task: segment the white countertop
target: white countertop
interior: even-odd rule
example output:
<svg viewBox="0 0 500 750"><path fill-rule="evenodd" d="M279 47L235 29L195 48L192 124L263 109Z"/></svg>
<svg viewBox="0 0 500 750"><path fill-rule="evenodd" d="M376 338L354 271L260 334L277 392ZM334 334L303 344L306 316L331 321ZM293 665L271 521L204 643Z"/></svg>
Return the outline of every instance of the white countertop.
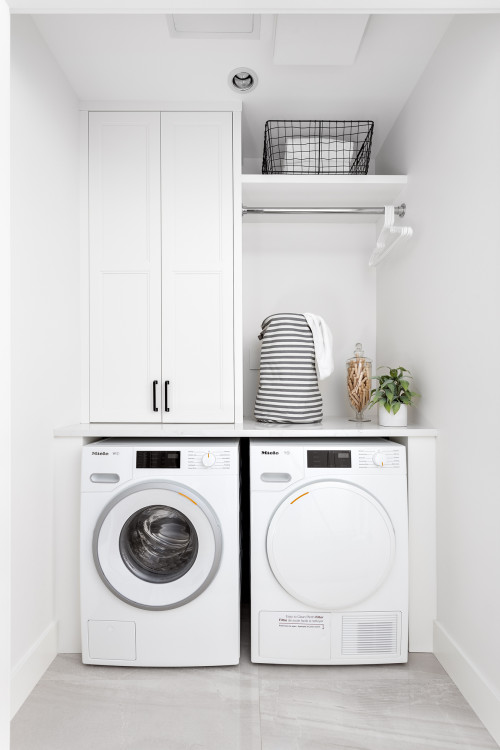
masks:
<svg viewBox="0 0 500 750"><path fill-rule="evenodd" d="M82 423L59 427L54 430L55 437L221 437L392 437L435 437L438 433L437 429L418 425L410 425L406 427L391 428L378 426L375 415L374 421L358 424L349 421L346 417L326 417L320 424L271 424L258 422L253 419L245 419L243 423L229 424L161 424L139 423Z"/></svg>

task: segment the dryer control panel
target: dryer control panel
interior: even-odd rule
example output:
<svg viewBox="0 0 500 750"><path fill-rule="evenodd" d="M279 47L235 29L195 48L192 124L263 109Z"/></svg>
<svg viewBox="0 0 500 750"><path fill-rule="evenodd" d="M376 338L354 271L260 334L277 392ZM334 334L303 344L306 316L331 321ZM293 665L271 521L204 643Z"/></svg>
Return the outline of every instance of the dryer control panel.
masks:
<svg viewBox="0 0 500 750"><path fill-rule="evenodd" d="M345 478L368 474L400 475L406 473L405 447L390 440L377 438L369 439L328 439L284 439L268 440L258 439L250 441L250 459L251 483L253 490L279 491L285 487L306 477L317 480L329 477Z"/></svg>

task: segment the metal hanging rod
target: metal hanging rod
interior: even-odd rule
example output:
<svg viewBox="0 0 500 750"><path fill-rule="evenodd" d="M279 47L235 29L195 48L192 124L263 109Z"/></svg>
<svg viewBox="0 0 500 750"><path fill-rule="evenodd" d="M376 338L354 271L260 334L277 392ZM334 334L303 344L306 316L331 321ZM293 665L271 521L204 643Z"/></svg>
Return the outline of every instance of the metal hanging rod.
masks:
<svg viewBox="0 0 500 750"><path fill-rule="evenodd" d="M385 215L385 207L257 207L243 206L242 211L243 215L250 214L348 214L371 215ZM406 204L403 203L399 206L394 207L394 214L401 218L405 216Z"/></svg>

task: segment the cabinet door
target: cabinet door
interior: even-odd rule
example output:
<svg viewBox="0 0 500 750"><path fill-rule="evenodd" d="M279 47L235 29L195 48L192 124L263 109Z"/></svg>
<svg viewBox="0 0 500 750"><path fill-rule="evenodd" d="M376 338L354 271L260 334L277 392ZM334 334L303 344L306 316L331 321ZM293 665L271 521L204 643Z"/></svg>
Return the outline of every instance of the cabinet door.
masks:
<svg viewBox="0 0 500 750"><path fill-rule="evenodd" d="M169 381L168 404L164 400L162 412L164 422L234 422L233 325L233 201L232 178L232 113L192 113L162 113L162 252L163 264L162 341L162 395L165 400L165 381Z"/></svg>
<svg viewBox="0 0 500 750"><path fill-rule="evenodd" d="M90 420L96 422L161 422L161 234L160 179L160 113L110 113L91 113L89 125L89 231L90 253ZM158 412L153 411L153 380L157 380Z"/></svg>

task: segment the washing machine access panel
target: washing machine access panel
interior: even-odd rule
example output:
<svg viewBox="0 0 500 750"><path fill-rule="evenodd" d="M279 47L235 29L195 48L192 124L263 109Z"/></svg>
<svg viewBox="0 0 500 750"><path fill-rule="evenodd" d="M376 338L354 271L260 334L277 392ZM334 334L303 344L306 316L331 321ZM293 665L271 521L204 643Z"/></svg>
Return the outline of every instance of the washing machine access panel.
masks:
<svg viewBox="0 0 500 750"><path fill-rule="evenodd" d="M131 605L145 609L169 609L183 605L200 595L208 586L217 573L222 552L222 535L219 521L214 511L204 498L188 486L170 481L149 480L128 488L116 494L104 508L96 523L93 538L93 555L97 570L106 586L117 596Z"/></svg>

